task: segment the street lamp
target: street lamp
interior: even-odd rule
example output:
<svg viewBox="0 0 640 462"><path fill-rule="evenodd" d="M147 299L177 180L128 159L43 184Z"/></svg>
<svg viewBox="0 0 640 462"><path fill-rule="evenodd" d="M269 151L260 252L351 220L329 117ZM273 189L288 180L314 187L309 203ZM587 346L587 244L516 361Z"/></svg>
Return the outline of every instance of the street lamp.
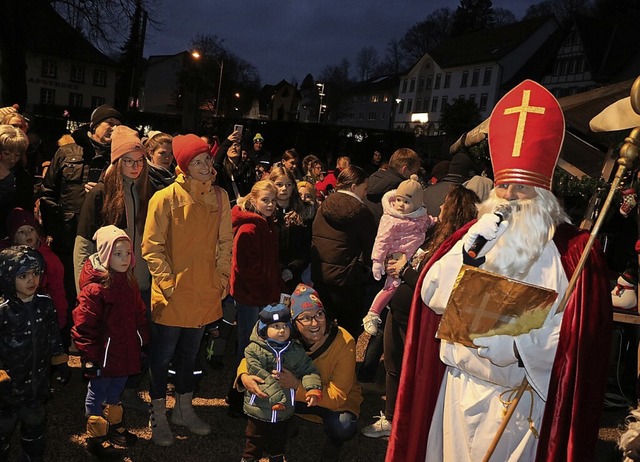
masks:
<svg viewBox="0 0 640 462"><path fill-rule="evenodd" d="M218 64L220 71L219 78L219 82L217 92L216 105L215 116L219 116L220 95L222 82L223 73L224 65L224 60L219 60L211 56L210 58L214 60ZM195 59L198 60L203 56L196 50L191 52L191 56Z"/></svg>
<svg viewBox="0 0 640 462"><path fill-rule="evenodd" d="M315 84L318 88L320 99L319 109L318 112L318 123L320 123L321 119L321 115L323 111L323 108L327 108L325 107L327 106L322 104L325 94L324 92L325 84L319 82Z"/></svg>

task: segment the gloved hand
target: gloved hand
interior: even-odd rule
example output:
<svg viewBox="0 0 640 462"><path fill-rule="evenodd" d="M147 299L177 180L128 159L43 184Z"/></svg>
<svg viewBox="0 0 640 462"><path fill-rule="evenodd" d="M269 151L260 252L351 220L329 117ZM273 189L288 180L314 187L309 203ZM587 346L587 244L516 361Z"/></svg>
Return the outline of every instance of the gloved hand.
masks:
<svg viewBox="0 0 640 462"><path fill-rule="evenodd" d="M374 262L372 268L372 272L374 277L377 281L381 280L381 276L385 274L385 270L383 264L379 262Z"/></svg>
<svg viewBox="0 0 640 462"><path fill-rule="evenodd" d="M284 282L287 282L293 279L293 275L291 271L288 269L284 269L282 272L282 278Z"/></svg>
<svg viewBox="0 0 640 462"><path fill-rule="evenodd" d="M468 251L473 245L478 237L480 236L484 237L487 241L475 258L480 258L487 254L489 251L495 244L501 235L505 232L508 225L508 221L504 221L500 222L501 218L494 213L487 213L478 219L478 221L470 227L466 235L463 247L465 251Z"/></svg>
<svg viewBox="0 0 640 462"><path fill-rule="evenodd" d="M63 385L68 384L71 378L72 372L71 368L69 367L67 363L63 363L56 365L52 366L52 371L56 377L57 382Z"/></svg>
<svg viewBox="0 0 640 462"><path fill-rule="evenodd" d="M497 366L503 367L519 362L515 354L515 348L514 337L507 335L492 335L494 336L480 337L473 340L474 345L478 346L478 355L488 360Z"/></svg>
<svg viewBox="0 0 640 462"><path fill-rule="evenodd" d="M83 376L87 379L92 379L98 377L100 374L100 369L97 364L91 361L82 361L82 368Z"/></svg>

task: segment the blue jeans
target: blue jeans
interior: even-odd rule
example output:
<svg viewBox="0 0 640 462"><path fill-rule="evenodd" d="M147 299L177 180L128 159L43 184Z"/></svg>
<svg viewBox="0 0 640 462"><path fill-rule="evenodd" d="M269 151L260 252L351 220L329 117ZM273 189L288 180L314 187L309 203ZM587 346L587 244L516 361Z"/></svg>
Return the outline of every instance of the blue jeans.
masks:
<svg viewBox="0 0 640 462"><path fill-rule="evenodd" d="M181 394L193 392L195 385L195 379L193 373L196 363L196 358L204 332L204 326L199 328L186 328L163 325L151 322L152 336L154 340L154 346L152 350L149 370L150 374L150 388L149 392L151 399L161 399L166 397L166 393L169 364L173 361L176 370L175 385L175 392Z"/></svg>
<svg viewBox="0 0 640 462"><path fill-rule="evenodd" d="M323 419L323 429L328 439L334 447L339 447L346 441L350 440L356 435L358 430L357 421L357 417L352 413L348 411L332 411L321 406L308 407L306 403L295 401L295 413L300 415L305 414L317 415Z"/></svg>
<svg viewBox="0 0 640 462"><path fill-rule="evenodd" d="M120 403L120 397L129 376L123 376L121 377L95 377L89 381L85 401L85 414L88 416L103 416L103 404L109 404L114 405Z"/></svg>
<svg viewBox="0 0 640 462"><path fill-rule="evenodd" d="M261 308L257 306L252 306L236 303L237 311L237 316L236 320L238 329L237 332L237 355L236 355L238 362L244 357L244 349L250 344L250 335L258 320L258 314Z"/></svg>

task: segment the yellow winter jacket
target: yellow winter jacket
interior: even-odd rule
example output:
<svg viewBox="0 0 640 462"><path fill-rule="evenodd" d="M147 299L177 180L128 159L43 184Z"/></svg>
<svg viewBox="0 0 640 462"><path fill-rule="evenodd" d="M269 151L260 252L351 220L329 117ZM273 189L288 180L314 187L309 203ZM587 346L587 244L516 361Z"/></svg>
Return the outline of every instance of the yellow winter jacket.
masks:
<svg viewBox="0 0 640 462"><path fill-rule="evenodd" d="M222 317L221 300L227 293L230 270L233 239L228 195L222 188L212 186L210 182L202 182L191 179L180 173L174 183L154 194L149 203L142 245L142 257L147 261L152 278L152 320L159 324L178 327L195 328L203 326Z"/></svg>

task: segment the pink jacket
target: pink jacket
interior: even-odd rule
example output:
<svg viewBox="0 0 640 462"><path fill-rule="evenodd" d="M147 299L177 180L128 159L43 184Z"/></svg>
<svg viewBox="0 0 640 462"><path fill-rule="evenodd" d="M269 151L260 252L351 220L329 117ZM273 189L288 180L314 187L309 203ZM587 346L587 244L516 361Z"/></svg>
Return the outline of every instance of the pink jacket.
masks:
<svg viewBox="0 0 640 462"><path fill-rule="evenodd" d="M396 211L392 205L395 196L396 190L386 192L382 200L383 211L372 253L372 261L383 264L388 254L399 252L405 254L408 261L424 241L426 230L436 223L436 219L427 214L426 208L422 207L411 213L403 215Z"/></svg>

